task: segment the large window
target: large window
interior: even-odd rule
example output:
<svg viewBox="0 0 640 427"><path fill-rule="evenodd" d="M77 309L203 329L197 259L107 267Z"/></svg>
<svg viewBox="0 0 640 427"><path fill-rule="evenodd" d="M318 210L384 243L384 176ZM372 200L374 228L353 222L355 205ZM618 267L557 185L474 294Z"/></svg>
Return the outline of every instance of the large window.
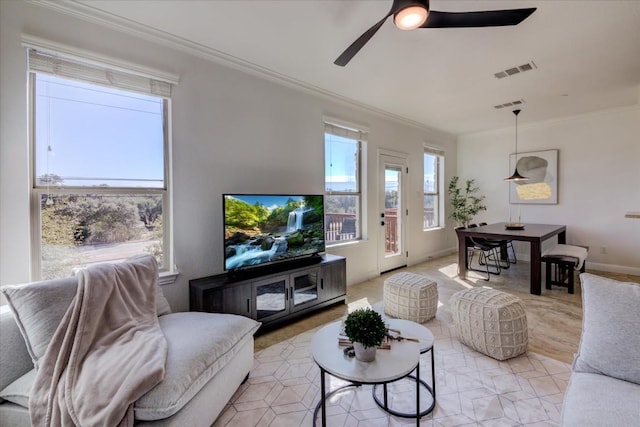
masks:
<svg viewBox="0 0 640 427"><path fill-rule="evenodd" d="M424 179L423 177L424 197L423 230L425 230L442 226L441 204L441 184L443 157L443 152L429 148L425 148L424 157Z"/></svg>
<svg viewBox="0 0 640 427"><path fill-rule="evenodd" d="M168 123L170 84L146 78L59 58L30 50L30 67L33 183L32 190L34 278L48 279L72 275L75 269L100 262L116 262L138 254L149 253L155 256L164 271L170 265L168 171Z"/></svg>
<svg viewBox="0 0 640 427"><path fill-rule="evenodd" d="M327 244L356 240L361 238L362 195L361 190L361 147L366 135L361 131L326 123L325 128L325 220L326 240Z"/></svg>

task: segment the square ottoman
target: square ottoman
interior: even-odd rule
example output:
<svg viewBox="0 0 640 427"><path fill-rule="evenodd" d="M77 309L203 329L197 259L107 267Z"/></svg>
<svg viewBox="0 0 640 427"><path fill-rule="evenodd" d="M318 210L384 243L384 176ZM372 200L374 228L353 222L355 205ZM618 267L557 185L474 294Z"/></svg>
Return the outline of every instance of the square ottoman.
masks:
<svg viewBox="0 0 640 427"><path fill-rule="evenodd" d="M423 323L435 317L438 305L438 296L437 283L426 276L408 272L403 272L392 275L384 281L383 292L383 301L385 314L398 318L413 321L419 323Z"/></svg>
<svg viewBox="0 0 640 427"><path fill-rule="evenodd" d="M450 306L455 330L460 341L473 349L497 360L505 360L519 355L526 352L528 343L528 336L527 321L524 306L518 297L498 290L482 288L472 288L456 292L450 299Z"/></svg>

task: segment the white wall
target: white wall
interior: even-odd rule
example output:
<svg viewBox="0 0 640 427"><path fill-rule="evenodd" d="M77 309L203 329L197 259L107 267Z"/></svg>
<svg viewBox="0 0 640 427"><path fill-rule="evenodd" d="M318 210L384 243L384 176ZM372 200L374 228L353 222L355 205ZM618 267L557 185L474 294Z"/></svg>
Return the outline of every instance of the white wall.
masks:
<svg viewBox="0 0 640 427"><path fill-rule="evenodd" d="M522 223L567 224L567 243L590 246L587 268L640 275L640 219L624 219L625 213L640 210L640 106L632 108L603 111L593 114L518 127L518 152L559 149L558 205L521 205ZM464 179L474 178L486 198L487 211L480 214L477 220L490 222L507 221L509 216L508 184L502 180L513 172L509 167L509 154L515 150L515 120L514 127L498 131L464 135L458 138L458 169ZM528 252L528 246L521 244L517 251ZM513 215L518 211L518 205L513 205ZM525 108L519 116L527 115Z"/></svg>
<svg viewBox="0 0 640 427"><path fill-rule="evenodd" d="M179 75L181 80L173 92L173 211L176 261L180 274L175 283L163 288L174 310L188 310L188 280L222 272L222 220L221 193L228 192L322 193L324 185L323 142L323 114L367 126L370 131L365 161L370 167L366 182L367 241L328 250L347 257L347 281L352 284L378 274L377 154L380 148L404 152L409 156L410 172L409 193L410 227L420 232L409 231L408 247L411 264L452 249L455 245L452 229L421 232L422 202L422 148L425 141L447 151L447 181L455 172L455 139L445 134L399 122L357 107L255 77L133 36L118 32L28 3L0 1L0 222L0 285L29 281L29 215L26 51L21 45L21 34L27 34Z"/></svg>

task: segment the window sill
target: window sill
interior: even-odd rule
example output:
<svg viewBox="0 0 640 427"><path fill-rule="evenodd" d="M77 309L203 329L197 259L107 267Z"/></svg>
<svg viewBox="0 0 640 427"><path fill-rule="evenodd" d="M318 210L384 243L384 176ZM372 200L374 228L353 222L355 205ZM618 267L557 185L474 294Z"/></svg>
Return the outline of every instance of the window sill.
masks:
<svg viewBox="0 0 640 427"><path fill-rule="evenodd" d="M180 272L176 271L167 271L165 272L161 272L159 275L159 285L161 286L173 284L177 278Z"/></svg>
<svg viewBox="0 0 640 427"><path fill-rule="evenodd" d="M368 240L365 239L361 239L357 240L354 240L337 243L336 243L330 245L326 245L326 249L341 248L356 245L362 244Z"/></svg>
<svg viewBox="0 0 640 427"><path fill-rule="evenodd" d="M431 228L423 229L423 232L428 232L444 230L446 228L441 226L436 226Z"/></svg>

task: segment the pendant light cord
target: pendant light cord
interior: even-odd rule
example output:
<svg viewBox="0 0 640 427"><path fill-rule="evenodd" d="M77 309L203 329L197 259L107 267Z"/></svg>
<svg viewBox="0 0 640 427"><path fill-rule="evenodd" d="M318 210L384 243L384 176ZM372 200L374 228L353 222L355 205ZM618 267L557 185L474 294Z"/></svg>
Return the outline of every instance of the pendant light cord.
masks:
<svg viewBox="0 0 640 427"><path fill-rule="evenodd" d="M519 109L515 109L517 110L513 110L513 114L514 113L516 117L515 136L515 148L516 166L517 164L518 144L518 116L521 110ZM516 168L517 170L517 165Z"/></svg>

